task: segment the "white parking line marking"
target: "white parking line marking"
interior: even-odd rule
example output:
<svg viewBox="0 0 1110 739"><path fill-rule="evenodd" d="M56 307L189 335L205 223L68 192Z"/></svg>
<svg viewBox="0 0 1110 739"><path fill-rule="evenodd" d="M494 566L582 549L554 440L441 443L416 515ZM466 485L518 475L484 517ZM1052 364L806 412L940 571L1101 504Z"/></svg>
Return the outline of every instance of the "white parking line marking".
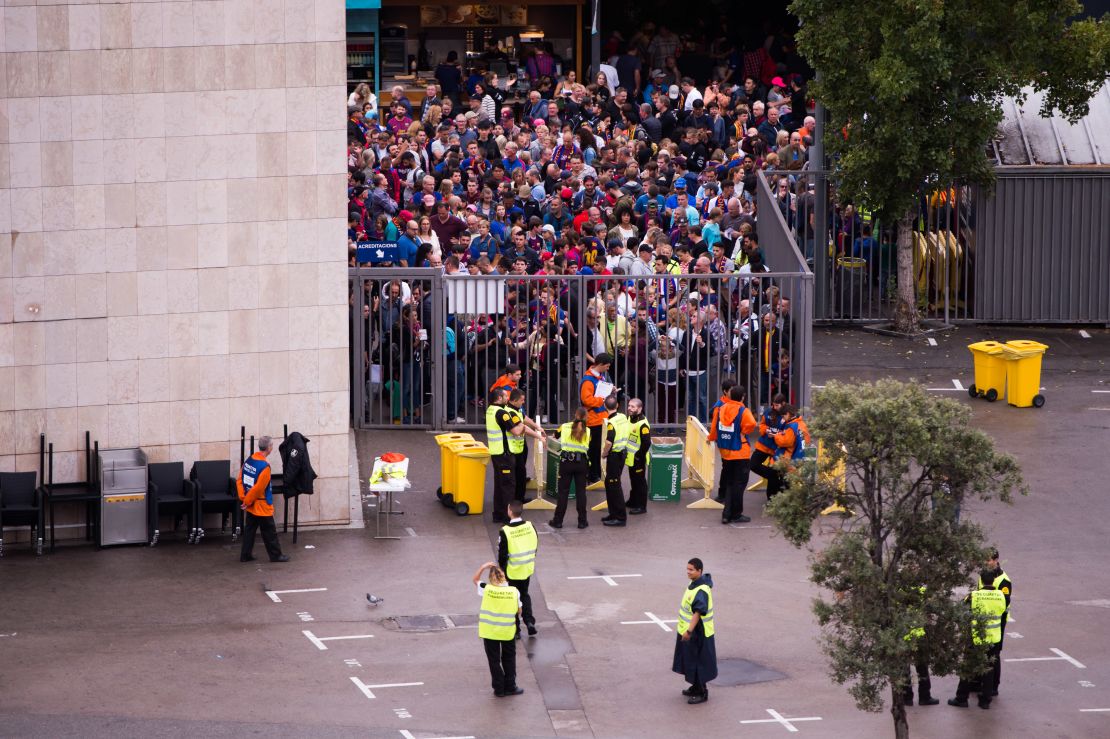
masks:
<svg viewBox="0 0 1110 739"><path fill-rule="evenodd" d="M622 574L620 575L609 575L587 576L568 576L567 579L575 580L598 579L604 580L609 586L618 586L617 582L613 578L641 577L641 574Z"/></svg>
<svg viewBox="0 0 1110 739"><path fill-rule="evenodd" d="M1049 650L1059 656L1053 657L1012 658L1005 659L1006 662L1024 662L1047 661L1068 661L1076 667L1080 669L1086 669L1086 666L1057 648L1054 647Z"/></svg>
<svg viewBox="0 0 1110 739"><path fill-rule="evenodd" d="M1007 635L1008 636L1015 639L1020 639L1025 638L1020 633L1014 632L1008 632Z"/></svg>
<svg viewBox="0 0 1110 739"><path fill-rule="evenodd" d="M405 530L411 538L412 537L417 537L417 535L414 530L410 527L406 527Z"/></svg>
<svg viewBox="0 0 1110 739"><path fill-rule="evenodd" d="M929 337L927 340L930 346L937 346L938 344L935 338L933 338Z"/></svg>
<svg viewBox="0 0 1110 739"><path fill-rule="evenodd" d="M1095 687L1095 683L1085 680L1079 680L1078 683L1081 687L1090 688Z"/></svg>
<svg viewBox="0 0 1110 739"><path fill-rule="evenodd" d="M1097 411L1110 411L1110 408L1096 407L1090 407L1086 410Z"/></svg>
<svg viewBox="0 0 1110 739"><path fill-rule="evenodd" d="M631 621L625 621L619 622L623 625L633 625L654 624L659 626L664 632L672 632L672 629L666 624L677 623L677 620L667 620L661 619L652 613L650 612L644 612L645 614L651 620Z"/></svg>
<svg viewBox="0 0 1110 739"><path fill-rule="evenodd" d="M743 724L779 723L790 732L796 733L800 730L794 726L792 722L805 721L821 721L822 717L808 717L788 718L784 717L775 710L770 708L765 711L773 717L771 719L749 720L743 720L739 722Z"/></svg>
<svg viewBox="0 0 1110 739"><path fill-rule="evenodd" d="M1101 394L1110 394L1110 390L1091 390L1092 393Z"/></svg>
<svg viewBox="0 0 1110 739"><path fill-rule="evenodd" d="M451 736L431 737L428 739L475 739L475 737L471 735L465 736ZM400 730L401 736L405 739L417 739L412 733L407 730Z"/></svg>
<svg viewBox="0 0 1110 739"><path fill-rule="evenodd" d="M959 379L954 379L952 380L954 387L954 389L958 391L966 391L966 388L964 387Z"/></svg>
<svg viewBox="0 0 1110 739"><path fill-rule="evenodd" d="M314 621L314 617L313 617L307 612L297 612L298 616L302 622L310 622Z"/></svg>
<svg viewBox="0 0 1110 739"><path fill-rule="evenodd" d="M412 718L412 714L405 708L394 708L393 711L397 717L403 719Z"/></svg>
<svg viewBox="0 0 1110 739"><path fill-rule="evenodd" d="M1110 712L1110 708L1094 708L1092 709L1078 709L1082 712Z"/></svg>
<svg viewBox="0 0 1110 739"><path fill-rule="evenodd" d="M364 683L357 677L351 676L350 679L360 690L367 698L372 700L376 697L371 689L378 689L413 686L423 686L423 682L384 684L368 685Z"/></svg>
<svg viewBox="0 0 1110 739"><path fill-rule="evenodd" d="M373 638L373 635L358 635L327 637L317 637L311 631L305 630L301 632L321 651L329 649L323 642L328 641Z"/></svg>
<svg viewBox="0 0 1110 739"><path fill-rule="evenodd" d="M305 589L275 590L269 590L265 591L268 596L275 603L279 603L283 602L281 598L277 596L280 594L297 593L318 592L327 591L327 588L307 588Z"/></svg>
<svg viewBox="0 0 1110 739"><path fill-rule="evenodd" d="M1096 599L1098 600L1082 601L1070 601L1069 604L1074 605L1091 606L1105 608L1110 608L1110 599Z"/></svg>
<svg viewBox="0 0 1110 739"><path fill-rule="evenodd" d="M1081 337L1087 339L1091 338L1091 335L1085 330L1080 330L1079 333Z"/></svg>
<svg viewBox="0 0 1110 739"><path fill-rule="evenodd" d="M361 663L356 659L347 659L343 662L349 667L358 668L362 667Z"/></svg>

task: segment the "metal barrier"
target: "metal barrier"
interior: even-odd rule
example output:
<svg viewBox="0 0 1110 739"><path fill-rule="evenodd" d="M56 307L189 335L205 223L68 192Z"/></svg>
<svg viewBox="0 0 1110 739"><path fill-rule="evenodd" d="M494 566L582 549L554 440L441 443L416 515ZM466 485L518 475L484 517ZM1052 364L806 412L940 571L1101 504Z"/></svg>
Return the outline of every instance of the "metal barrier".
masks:
<svg viewBox="0 0 1110 739"><path fill-rule="evenodd" d="M896 298L896 223L882 223L865 210L838 198L830 172L811 170L777 171L758 173L757 200L760 246L781 250L784 242L793 242L810 265L817 281L814 319L848 322L872 322L892 319ZM914 276L917 307L923 317L945 323L972 318L975 252L974 199L968 188L953 185L921 194L913 226ZM824 181L828 182L828 203L819 202ZM821 213L827 214L822 225Z"/></svg>
<svg viewBox="0 0 1110 739"><path fill-rule="evenodd" d="M734 377L748 389L749 405L758 407L780 391L799 406L808 403L813 282L809 273L715 274L658 275L640 278L581 275L446 275L431 269L354 269L350 271L351 307L352 419L357 429L404 425L429 428L484 428L484 402L492 384L513 364L522 372L517 385L526 391L525 412L550 425L569 419L579 404L579 384L590 359L604 351L616 357L610 375L622 398L640 397L651 427L672 432L683 428L688 414L706 423L724 377Z"/></svg>

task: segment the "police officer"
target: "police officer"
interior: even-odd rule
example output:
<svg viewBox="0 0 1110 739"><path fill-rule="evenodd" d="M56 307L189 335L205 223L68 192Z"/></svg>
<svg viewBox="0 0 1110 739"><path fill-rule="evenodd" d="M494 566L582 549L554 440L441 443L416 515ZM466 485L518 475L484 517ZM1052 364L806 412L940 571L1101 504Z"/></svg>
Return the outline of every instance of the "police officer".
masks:
<svg viewBox="0 0 1110 739"><path fill-rule="evenodd" d="M575 413L574 420L560 425L560 442L561 448L557 490L558 496L554 517L548 524L553 528L562 528L565 514L569 501L569 492L571 484L575 485L578 520L578 529L588 528L586 489L588 470L587 454L589 446L589 433L587 425L587 408L579 407Z"/></svg>
<svg viewBox="0 0 1110 739"><path fill-rule="evenodd" d="M516 588L509 585L503 571L495 562L487 562L480 567L472 578L482 600L478 620L478 634L483 641L491 675L493 691L496 697L516 696L525 692L516 684L515 645L516 625L520 612L520 596ZM481 583L482 574L489 569L488 583Z"/></svg>
<svg viewBox="0 0 1110 739"><path fill-rule="evenodd" d="M517 443L513 442L512 432L516 425L513 421L513 414L505 405L508 392L500 388L490 392L486 415L487 446L491 456L494 476L492 518L494 522L507 523L508 519L505 513L509 501L513 499L515 494L515 460L512 453L512 448L523 448L523 438Z"/></svg>
<svg viewBox="0 0 1110 739"><path fill-rule="evenodd" d="M991 570L984 570L980 576L980 587L969 595L971 606L973 631L972 636L975 645L988 645L988 657L991 663L979 678L978 706L983 709L989 709L995 689L994 682L994 662L999 659L1002 637L1002 624L1006 610L1006 600L1004 595L994 588L994 581ZM947 704L958 707L968 707L968 697L972 689L972 681L961 677L955 698L949 699Z"/></svg>
<svg viewBox="0 0 1110 739"><path fill-rule="evenodd" d="M627 504L627 513L634 515L645 514L648 497L648 485L646 473L650 460L651 437L649 424L644 414L643 400L633 397L628 403L629 424L626 445L626 464L629 468L630 492Z"/></svg>
<svg viewBox="0 0 1110 739"><path fill-rule="evenodd" d="M506 408L512 415L511 420L513 424L512 433L514 437L510 439L510 450L513 456L514 484L514 491L513 498L520 501L524 501L526 496L528 448L524 436L530 436L537 439L546 439L546 432L537 424L526 416L523 408L526 397L525 391L519 388L513 388L508 395L508 402Z"/></svg>
<svg viewBox="0 0 1110 739"><path fill-rule="evenodd" d="M271 483L271 468L267 459L272 450L272 441L270 436L262 436L258 442L258 451L245 460L236 482L238 496L245 515L240 561L249 562L255 559L252 553L256 532L261 529L262 539L271 562L287 562L290 558L282 553L273 516L273 497Z"/></svg>
<svg viewBox="0 0 1110 739"><path fill-rule="evenodd" d="M1002 640L999 645L999 654L1004 645L1004 638L1006 626L1009 619L1012 588L1012 582L1000 565L998 548L991 548L986 564L986 569L991 575L994 589L1002 593L1005 599L1006 607L1001 624L1001 630ZM997 696L1000 682L1001 660L1000 656L995 662L993 690L990 697ZM984 580L981 575L976 587L983 588Z"/></svg>
<svg viewBox="0 0 1110 739"><path fill-rule="evenodd" d="M754 416L745 405L746 393L743 387L734 384L730 388L727 402L714 408L712 415L708 439L716 442L722 459L721 476L721 487L725 500L725 507L722 513L722 523L727 524L735 522L746 523L752 519L743 514L743 496L749 479L751 450L748 437L757 427Z"/></svg>
<svg viewBox="0 0 1110 739"><path fill-rule="evenodd" d="M530 578L534 572L539 540L534 526L522 518L523 503L517 499L508 504L509 523L499 529L498 558L499 565L506 575L509 585L516 588L520 594L521 606L521 617L525 624L529 635L537 634L529 590ZM517 628L517 638L519 638L519 622Z"/></svg>
<svg viewBox="0 0 1110 739"><path fill-rule="evenodd" d="M619 401L615 395L610 395L605 402L605 407L608 413L604 426L604 436L602 444L602 455L605 460L605 489L609 514L601 520L604 526L625 526L627 521L627 510L621 483L621 479L626 463L626 450L629 427L629 418L619 411Z"/></svg>

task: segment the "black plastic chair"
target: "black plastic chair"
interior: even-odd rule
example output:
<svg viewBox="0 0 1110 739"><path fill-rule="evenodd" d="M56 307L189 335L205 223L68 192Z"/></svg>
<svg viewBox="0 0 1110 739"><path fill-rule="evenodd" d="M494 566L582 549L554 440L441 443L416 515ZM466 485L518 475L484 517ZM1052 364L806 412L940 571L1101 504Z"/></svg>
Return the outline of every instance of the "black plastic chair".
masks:
<svg viewBox="0 0 1110 739"><path fill-rule="evenodd" d="M29 526L31 530L31 539L36 555L41 555L43 547L44 523L41 489L36 484L36 472L2 472L0 476L0 557L3 557L3 527L8 526Z"/></svg>
<svg viewBox="0 0 1110 739"><path fill-rule="evenodd" d="M221 513L221 534L226 530L229 514L233 530L232 541L236 541L241 532L242 514L234 477L229 476L230 460L194 462L189 475L197 490L197 541L204 537L203 517L205 513Z"/></svg>
<svg viewBox="0 0 1110 739"><path fill-rule="evenodd" d="M158 543L160 532L158 528L160 515L164 512L174 514L174 531L176 531L182 515L187 516L189 531L187 543L191 544L197 542L197 488L193 482L185 478L183 462L169 462L148 464L148 505L150 546L154 546Z"/></svg>

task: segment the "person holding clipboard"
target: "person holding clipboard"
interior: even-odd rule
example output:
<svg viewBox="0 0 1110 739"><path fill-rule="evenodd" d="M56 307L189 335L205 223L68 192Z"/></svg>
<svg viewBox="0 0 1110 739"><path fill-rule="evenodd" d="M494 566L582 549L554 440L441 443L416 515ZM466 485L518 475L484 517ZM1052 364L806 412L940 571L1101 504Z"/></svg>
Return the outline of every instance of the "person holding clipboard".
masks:
<svg viewBox="0 0 1110 739"><path fill-rule="evenodd" d="M605 399L619 391L609 379L608 374L613 361L613 356L605 351L595 356L580 384L579 394L581 405L587 409L586 424L589 432L588 461L588 484L592 484L601 479L601 452L603 431L608 412L605 407Z"/></svg>

